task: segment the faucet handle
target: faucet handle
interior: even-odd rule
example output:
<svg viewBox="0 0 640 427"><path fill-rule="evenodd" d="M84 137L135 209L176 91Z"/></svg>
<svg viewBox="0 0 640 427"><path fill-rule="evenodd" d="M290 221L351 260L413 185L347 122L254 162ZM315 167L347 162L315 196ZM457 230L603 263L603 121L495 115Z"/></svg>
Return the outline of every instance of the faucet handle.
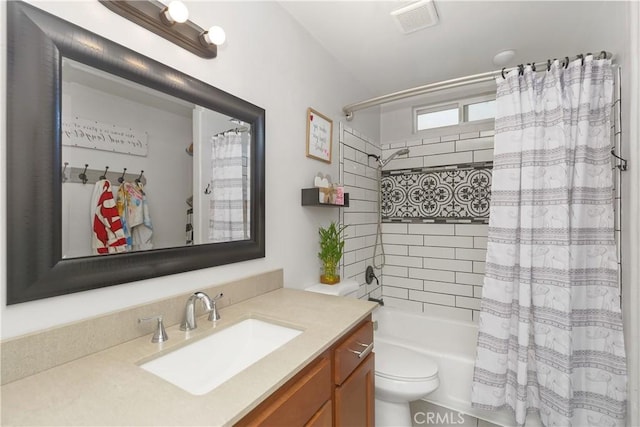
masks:
<svg viewBox="0 0 640 427"><path fill-rule="evenodd" d="M218 311L216 301L223 297L223 293L221 292L211 299L212 304L212 308L209 312L208 320L211 321L215 321L220 320L221 317Z"/></svg>
<svg viewBox="0 0 640 427"><path fill-rule="evenodd" d="M163 324L163 319L162 315L158 315L154 316L148 317L138 319L138 323L148 322L150 321L157 320L157 327L155 332L151 340L152 343L160 343L164 342L168 340L168 336L166 332L165 328Z"/></svg>

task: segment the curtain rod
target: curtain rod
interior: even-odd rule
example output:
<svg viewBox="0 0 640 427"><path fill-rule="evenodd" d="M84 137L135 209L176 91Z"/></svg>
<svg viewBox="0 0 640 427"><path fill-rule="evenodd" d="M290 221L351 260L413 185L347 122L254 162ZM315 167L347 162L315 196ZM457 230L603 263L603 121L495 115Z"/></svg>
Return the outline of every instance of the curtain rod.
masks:
<svg viewBox="0 0 640 427"><path fill-rule="evenodd" d="M380 96L363 101L346 105L343 108L347 121L352 121L354 112L360 110L390 102L437 91L490 81L495 79L498 75L518 68L518 66L467 76L424 85ZM601 51L599 55L599 59L611 59L613 55L605 51ZM550 60L546 60L548 61L531 64L535 67L547 66ZM577 55L571 60L583 58L583 55ZM569 57L564 58L565 63L570 61Z"/></svg>
<svg viewBox="0 0 640 427"><path fill-rule="evenodd" d="M228 132L232 132L241 133L250 132L250 128L247 126L240 126L242 127L231 128L227 130L220 132L214 135L215 137L222 136Z"/></svg>

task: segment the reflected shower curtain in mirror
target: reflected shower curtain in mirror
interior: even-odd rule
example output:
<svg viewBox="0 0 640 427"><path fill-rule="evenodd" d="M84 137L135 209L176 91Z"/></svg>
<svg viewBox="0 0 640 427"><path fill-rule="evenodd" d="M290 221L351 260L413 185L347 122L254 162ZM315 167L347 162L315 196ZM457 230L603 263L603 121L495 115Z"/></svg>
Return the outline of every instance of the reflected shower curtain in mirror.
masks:
<svg viewBox="0 0 640 427"><path fill-rule="evenodd" d="M248 201L248 185L247 169L249 133L229 131L211 138L212 156L211 160L212 172L212 191L210 200L209 237L209 242L222 242L249 239L249 224L247 211Z"/></svg>
<svg viewBox="0 0 640 427"><path fill-rule="evenodd" d="M527 412L538 412L545 426L613 427L625 425L626 393L626 365L619 297L614 227L610 127L613 80L610 60L596 60L587 55L583 66L580 60L571 62L566 69L556 61L546 73L536 74L528 66L520 76L517 69L498 79L492 195L486 264L472 392L473 407L491 410L510 407L518 425L524 425Z"/></svg>

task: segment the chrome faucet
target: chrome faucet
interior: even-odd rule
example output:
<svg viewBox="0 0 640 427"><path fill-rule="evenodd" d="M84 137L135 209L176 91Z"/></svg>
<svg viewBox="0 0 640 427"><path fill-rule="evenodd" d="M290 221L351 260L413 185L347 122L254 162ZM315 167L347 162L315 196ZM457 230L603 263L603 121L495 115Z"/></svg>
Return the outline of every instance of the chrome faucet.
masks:
<svg viewBox="0 0 640 427"><path fill-rule="evenodd" d="M204 292L196 292L190 296L186 304L185 309L184 316L180 326L180 330L187 331L192 330L197 328L197 325L195 315L195 304L197 300L201 300L205 309L209 314L208 320L215 321L221 319L215 302L223 296L221 292L212 299Z"/></svg>
<svg viewBox="0 0 640 427"><path fill-rule="evenodd" d="M201 300L207 312L211 312L213 309L213 305L211 300L207 294L203 292L196 292L190 296L186 304L185 309L184 316L182 322L180 326L180 330L187 331L192 330L197 328L197 325L195 315L195 304L196 300Z"/></svg>

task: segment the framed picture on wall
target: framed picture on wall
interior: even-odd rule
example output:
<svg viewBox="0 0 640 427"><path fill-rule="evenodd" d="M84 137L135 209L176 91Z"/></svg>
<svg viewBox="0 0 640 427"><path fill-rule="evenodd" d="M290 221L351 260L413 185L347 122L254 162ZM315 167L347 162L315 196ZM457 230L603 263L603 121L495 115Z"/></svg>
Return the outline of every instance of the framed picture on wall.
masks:
<svg viewBox="0 0 640 427"><path fill-rule="evenodd" d="M307 157L313 158L324 162L331 163L332 145L332 138L333 124L331 119L311 108L307 109L307 129L306 152Z"/></svg>

